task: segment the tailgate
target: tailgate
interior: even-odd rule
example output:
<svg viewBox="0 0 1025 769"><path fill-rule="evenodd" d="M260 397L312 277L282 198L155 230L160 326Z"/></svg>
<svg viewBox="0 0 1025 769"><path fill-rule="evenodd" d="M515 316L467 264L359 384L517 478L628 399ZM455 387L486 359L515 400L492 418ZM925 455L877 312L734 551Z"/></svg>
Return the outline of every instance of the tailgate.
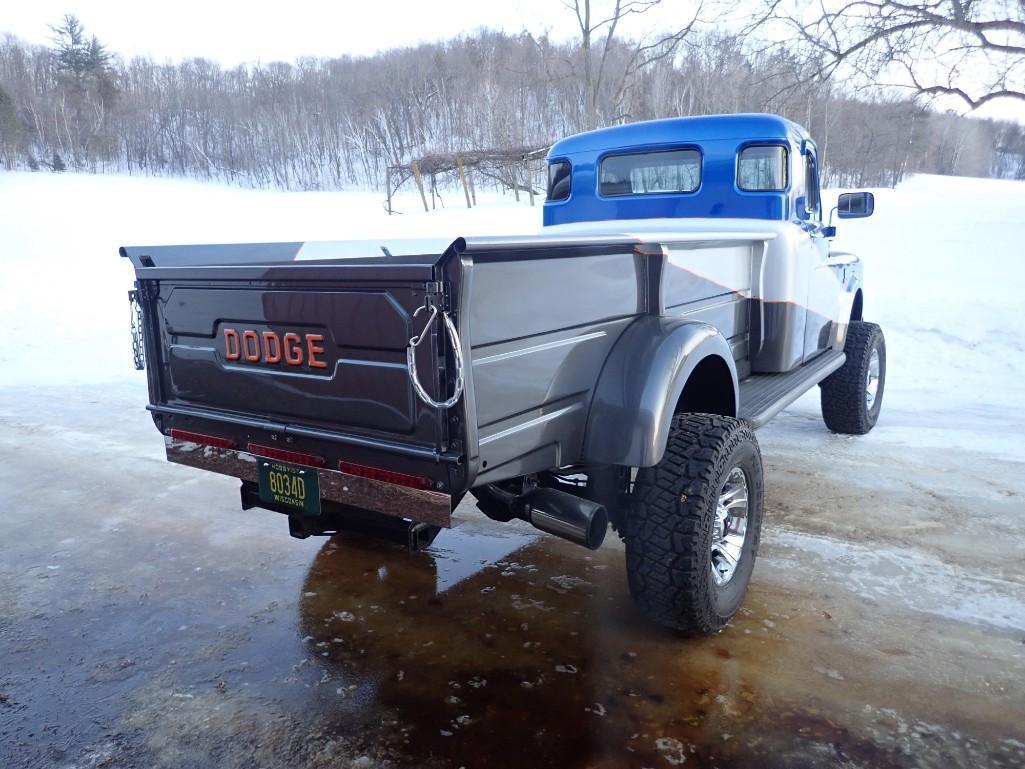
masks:
<svg viewBox="0 0 1025 769"><path fill-rule="evenodd" d="M406 348L410 338L422 330L428 313L413 314L428 301L442 308L448 300L444 272L448 251L425 255L393 255L378 245L388 256L301 261L302 243L234 246L197 246L121 249L134 262L144 311L152 410L180 426L182 418L214 420L235 426L240 438L265 440L266 436L252 431L284 432L291 441L303 438L391 452L408 457L437 457L450 447L446 416L417 399L407 371ZM421 382L431 396L438 399L448 386L446 352L435 334L416 350Z"/></svg>

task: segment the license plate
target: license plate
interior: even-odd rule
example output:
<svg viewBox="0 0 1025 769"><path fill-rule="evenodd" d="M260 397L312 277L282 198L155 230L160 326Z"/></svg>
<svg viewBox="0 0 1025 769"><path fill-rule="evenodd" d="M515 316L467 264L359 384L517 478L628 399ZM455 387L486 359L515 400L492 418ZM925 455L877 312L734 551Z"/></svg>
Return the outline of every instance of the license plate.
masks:
<svg viewBox="0 0 1025 769"><path fill-rule="evenodd" d="M261 500L279 505L299 513L318 516L321 512L321 500L319 486L319 475L317 469L288 464L270 460L258 459L259 496Z"/></svg>

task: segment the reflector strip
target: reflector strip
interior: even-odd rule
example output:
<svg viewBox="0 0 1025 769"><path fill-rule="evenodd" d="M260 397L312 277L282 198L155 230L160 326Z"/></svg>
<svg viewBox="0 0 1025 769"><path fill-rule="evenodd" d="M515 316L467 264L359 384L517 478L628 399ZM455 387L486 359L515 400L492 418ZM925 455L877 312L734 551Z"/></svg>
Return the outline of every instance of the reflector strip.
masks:
<svg viewBox="0 0 1025 769"><path fill-rule="evenodd" d="M292 451L264 445L248 443L248 451L252 454L266 458L279 460L285 462L315 467L323 467L327 464L325 458L321 456L302 452Z"/></svg>
<svg viewBox="0 0 1025 769"><path fill-rule="evenodd" d="M225 449L234 449L238 447L238 442L236 438L213 436L184 430L176 429L171 429L170 434L173 439L183 441L195 443Z"/></svg>
<svg viewBox="0 0 1025 769"><path fill-rule="evenodd" d="M435 486L434 482L429 478L364 466L344 461L339 461L338 466L341 471L351 475L422 490L433 490Z"/></svg>

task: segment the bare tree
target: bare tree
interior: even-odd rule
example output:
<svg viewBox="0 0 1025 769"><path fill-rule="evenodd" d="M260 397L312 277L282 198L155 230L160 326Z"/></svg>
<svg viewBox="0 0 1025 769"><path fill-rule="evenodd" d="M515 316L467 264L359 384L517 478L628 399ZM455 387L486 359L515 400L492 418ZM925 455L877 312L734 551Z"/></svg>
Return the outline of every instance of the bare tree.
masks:
<svg viewBox="0 0 1025 769"><path fill-rule="evenodd" d="M610 3L597 0L560 0L573 13L580 33L581 63L587 110L588 128L596 128L602 123L600 109L603 91L610 76L610 56L620 42L616 34L622 22L629 17L643 15L660 5L663 0L614 0ZM620 108L633 78L640 70L661 59L672 56L681 42L691 31L698 18L701 3L684 24L654 40L633 41L629 43L630 52L614 77L616 82L612 89L612 107Z"/></svg>
<svg viewBox="0 0 1025 769"><path fill-rule="evenodd" d="M752 26L765 30L783 46L792 46L796 41L809 55L808 79L849 71L870 83L905 87L924 97L955 97L973 109L998 99L1025 101L1025 0L813 0L811 6L799 0L768 0Z"/></svg>
<svg viewBox="0 0 1025 769"><path fill-rule="evenodd" d="M599 124L706 113L773 111L802 123L818 140L828 182L843 185L894 185L910 172L1022 175L1025 139L1018 126L940 114L904 97L858 99L836 81L801 82L809 70L805 56L783 47L762 53L730 32L693 30L681 46L673 36L653 36L645 43L629 37L629 26L617 24L598 80L607 29L592 41L594 101L586 96L581 43L484 30L459 38L359 58L315 59L224 68L204 59L170 62L96 56L83 31L66 37L75 56L58 57L61 47L32 46L0 34L0 168L54 168L188 176L256 187L323 189L385 184L391 168L433 155L460 157L478 188L542 189L540 165L515 164L516 176L465 163L481 151L539 147L593 126L596 112ZM437 177L438 183L462 183L458 174ZM656 26L648 15L644 27Z"/></svg>

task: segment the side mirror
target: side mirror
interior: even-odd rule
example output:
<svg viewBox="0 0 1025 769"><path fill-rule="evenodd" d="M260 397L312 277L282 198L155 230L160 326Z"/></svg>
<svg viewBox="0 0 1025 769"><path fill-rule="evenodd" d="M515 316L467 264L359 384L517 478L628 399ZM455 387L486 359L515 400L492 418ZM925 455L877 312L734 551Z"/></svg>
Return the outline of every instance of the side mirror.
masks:
<svg viewBox="0 0 1025 769"><path fill-rule="evenodd" d="M842 193L838 198L837 209L838 218L843 219L864 218L872 215L874 211L874 194L869 192Z"/></svg>

